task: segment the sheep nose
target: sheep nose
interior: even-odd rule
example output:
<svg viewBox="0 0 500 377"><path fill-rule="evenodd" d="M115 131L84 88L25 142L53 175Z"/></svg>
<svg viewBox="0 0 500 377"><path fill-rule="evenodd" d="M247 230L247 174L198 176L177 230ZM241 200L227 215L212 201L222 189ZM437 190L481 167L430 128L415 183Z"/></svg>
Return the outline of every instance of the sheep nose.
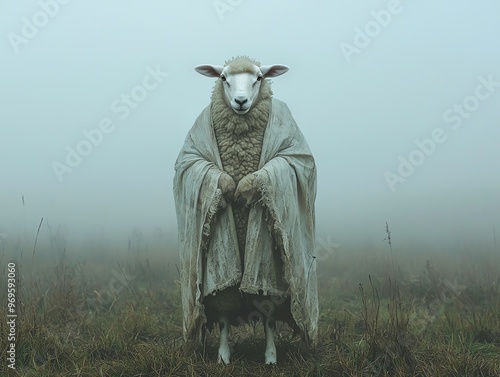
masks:
<svg viewBox="0 0 500 377"><path fill-rule="evenodd" d="M247 102L248 102L248 99L241 100L239 99L235 99L235 102L240 105L240 107Z"/></svg>

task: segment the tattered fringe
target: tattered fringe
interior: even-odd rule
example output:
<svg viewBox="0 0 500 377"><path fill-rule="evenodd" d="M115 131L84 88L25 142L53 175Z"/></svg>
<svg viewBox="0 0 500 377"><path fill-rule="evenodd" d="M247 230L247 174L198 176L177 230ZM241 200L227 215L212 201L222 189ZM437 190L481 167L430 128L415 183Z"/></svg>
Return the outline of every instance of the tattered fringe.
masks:
<svg viewBox="0 0 500 377"><path fill-rule="evenodd" d="M208 238L210 234L212 222L214 216L217 212L220 203L222 198L222 190L219 188L217 188L208 211L205 222L203 225L203 235L207 237Z"/></svg>
<svg viewBox="0 0 500 377"><path fill-rule="evenodd" d="M314 346L314 342L309 335L310 331L304 319L299 305L295 304L299 299L290 283L293 272L292 271L292 265L289 260L289 256L288 252L289 248L289 241L285 234L287 234L281 223L278 219L277 212L274 202L271 195L268 191L265 178L259 174L255 174L255 184L261 195L261 199L259 200L267 210L266 212L266 221L267 220L274 237L278 244L277 246L280 250L282 259L284 260L284 278L289 285L291 297L291 314L296 323L302 331L302 339L306 346L310 348ZM267 219L269 215L270 220Z"/></svg>

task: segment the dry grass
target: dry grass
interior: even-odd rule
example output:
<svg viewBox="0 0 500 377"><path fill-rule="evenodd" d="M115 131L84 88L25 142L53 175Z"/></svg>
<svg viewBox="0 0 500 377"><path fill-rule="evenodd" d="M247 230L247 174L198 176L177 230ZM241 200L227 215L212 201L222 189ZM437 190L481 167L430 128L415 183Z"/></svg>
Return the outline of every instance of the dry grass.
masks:
<svg viewBox="0 0 500 377"><path fill-rule="evenodd" d="M18 260L18 305L16 359L16 371L7 370L4 360L0 364L0 375L34 376L285 376L500 376L500 281L491 272L490 255L476 256L467 261L468 255L453 255L432 256L433 262L425 262L427 255L398 256L397 260L373 253L368 259L364 253L338 253L320 266L320 336L318 348L311 351L302 350L300 342L285 326L277 327L278 366L270 367L263 365L264 341L262 326L244 327L233 331L232 363L227 366L218 365L216 361L218 333L209 334L205 349L200 353L184 355L182 338L180 294L176 275L160 254L143 254L118 265L112 258L98 257L92 262L69 258L63 249L56 258L44 260L31 266L31 261ZM0 338L7 339L6 305L2 304L0 310ZM3 268L0 278L2 303L6 303L5 272ZM6 355L6 344L2 342L2 355ZM0 261L5 267L7 259L4 254ZM335 271L350 271L341 275Z"/></svg>

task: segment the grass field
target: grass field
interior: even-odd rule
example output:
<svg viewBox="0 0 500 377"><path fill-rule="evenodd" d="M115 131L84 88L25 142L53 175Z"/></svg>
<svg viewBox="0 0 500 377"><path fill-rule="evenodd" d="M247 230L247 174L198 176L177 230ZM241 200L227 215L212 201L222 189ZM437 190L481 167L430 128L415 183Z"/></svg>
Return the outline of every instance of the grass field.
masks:
<svg viewBox="0 0 500 377"><path fill-rule="evenodd" d="M0 329L2 344L1 376L225 376L500 376L500 288L498 258L491 251L403 253L395 247L393 257L389 250L338 251L319 264L320 324L319 344L315 349L307 351L285 325L279 325L277 332L278 366L263 366L264 338L262 324L232 329L232 363L226 366L217 364L218 330L208 335L206 344L199 352L186 354L183 350L180 295L175 259L164 257L176 253L175 249L148 251L131 248L130 243L125 253L97 250L81 255L73 254L54 243L43 252L37 249L34 261L30 251L21 257L18 250L4 247L1 254L0 295L2 299ZM10 328L7 324L7 263L16 261L16 311L15 371L7 367L8 336ZM51 247L58 249L56 256L49 258Z"/></svg>

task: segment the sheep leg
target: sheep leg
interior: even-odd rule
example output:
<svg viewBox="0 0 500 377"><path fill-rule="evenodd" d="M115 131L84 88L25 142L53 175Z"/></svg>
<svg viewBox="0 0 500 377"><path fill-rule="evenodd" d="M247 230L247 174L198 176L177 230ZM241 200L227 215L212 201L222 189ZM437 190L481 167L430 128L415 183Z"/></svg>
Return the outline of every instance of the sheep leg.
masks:
<svg viewBox="0 0 500 377"><path fill-rule="evenodd" d="M273 317L270 316L265 318L264 325L266 341L265 364L277 364L277 353L274 338L275 322Z"/></svg>
<svg viewBox="0 0 500 377"><path fill-rule="evenodd" d="M229 331L230 325L229 320L227 316L223 316L219 319L220 339L220 343L218 353L218 362L219 364L223 362L225 364L229 364L230 360L230 350L228 340L229 342Z"/></svg>

